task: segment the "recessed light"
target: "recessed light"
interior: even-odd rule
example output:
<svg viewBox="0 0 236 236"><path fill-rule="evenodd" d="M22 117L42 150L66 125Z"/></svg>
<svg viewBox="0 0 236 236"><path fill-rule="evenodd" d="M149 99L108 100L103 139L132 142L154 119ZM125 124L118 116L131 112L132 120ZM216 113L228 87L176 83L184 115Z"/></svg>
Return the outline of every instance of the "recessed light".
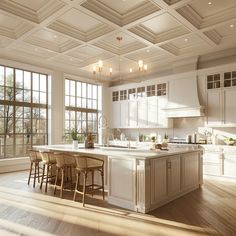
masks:
<svg viewBox="0 0 236 236"><path fill-rule="evenodd" d="M185 38L184 41L187 42L188 42L188 38Z"/></svg>
<svg viewBox="0 0 236 236"><path fill-rule="evenodd" d="M148 53L151 51L148 49L145 51Z"/></svg>
<svg viewBox="0 0 236 236"><path fill-rule="evenodd" d="M52 36L55 38L57 38L57 35Z"/></svg>
<svg viewBox="0 0 236 236"><path fill-rule="evenodd" d="M233 28L235 26L232 24L231 23L230 28Z"/></svg>
<svg viewBox="0 0 236 236"><path fill-rule="evenodd" d="M73 58L70 58L70 61L73 61Z"/></svg>
<svg viewBox="0 0 236 236"><path fill-rule="evenodd" d="M208 1L208 5L212 5L212 4L211 0L209 3Z"/></svg>

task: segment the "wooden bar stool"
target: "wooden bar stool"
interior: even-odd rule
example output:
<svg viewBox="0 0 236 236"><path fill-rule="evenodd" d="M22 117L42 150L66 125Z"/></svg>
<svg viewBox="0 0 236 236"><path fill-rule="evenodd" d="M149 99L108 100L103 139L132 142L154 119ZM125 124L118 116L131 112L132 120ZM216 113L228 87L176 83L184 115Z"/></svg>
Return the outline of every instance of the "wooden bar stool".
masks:
<svg viewBox="0 0 236 236"><path fill-rule="evenodd" d="M43 170L41 182L40 189L42 189L43 183L46 183L45 188L45 192L47 192L48 183L52 181L52 180L55 176L56 175L52 173L52 169L56 164L56 160L53 154L53 152L41 152L41 151L39 152L42 159L43 166ZM46 173L45 175L45 171L46 169Z"/></svg>
<svg viewBox="0 0 236 236"><path fill-rule="evenodd" d="M38 177L38 183L40 182L40 178L41 176L39 171L40 169L39 164L42 160L40 156L38 151L34 150L29 150L28 153L29 151L30 162L31 162L29 175L28 180L28 185L30 184L30 180L32 175L34 180L33 187L35 188L36 177L37 179ZM33 174L32 172L33 170Z"/></svg>
<svg viewBox="0 0 236 236"><path fill-rule="evenodd" d="M55 153L54 155L56 159L56 176L54 188L54 195L56 194L58 178L59 178L59 174L61 173L61 180L60 187L58 187L60 190L60 197L63 198L63 191L65 188L66 178L67 176L67 183L69 179L69 174L70 176L70 183L72 187L73 180L72 173L72 169L76 167L76 164L74 156L72 156L66 153Z"/></svg>
<svg viewBox="0 0 236 236"><path fill-rule="evenodd" d="M85 205L85 201L86 189L88 187L92 188L92 197L93 195L93 191L96 190L102 189L103 199L104 200L105 199L104 192L104 161L100 159L97 158L84 156L74 155L76 162L76 172L77 170L76 177L76 183L74 195L74 202L76 199L76 195L77 193L82 194L83 198L82 199L83 206ZM100 185L94 184L94 172L96 171L100 172L101 177L102 181L102 185ZM79 184L80 174L83 174L84 179L83 180L83 191L79 191L78 188ZM88 172L92 174L92 184L88 185L86 185Z"/></svg>

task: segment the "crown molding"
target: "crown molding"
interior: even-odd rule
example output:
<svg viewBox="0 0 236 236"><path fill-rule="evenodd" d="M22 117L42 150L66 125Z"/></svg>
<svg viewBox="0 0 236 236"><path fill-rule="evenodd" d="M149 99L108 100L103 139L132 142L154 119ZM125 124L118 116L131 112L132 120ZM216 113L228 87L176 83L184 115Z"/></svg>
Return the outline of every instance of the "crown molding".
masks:
<svg viewBox="0 0 236 236"><path fill-rule="evenodd" d="M204 32L205 35L217 45L219 45L222 39L222 36L214 29L212 30L211 30Z"/></svg>

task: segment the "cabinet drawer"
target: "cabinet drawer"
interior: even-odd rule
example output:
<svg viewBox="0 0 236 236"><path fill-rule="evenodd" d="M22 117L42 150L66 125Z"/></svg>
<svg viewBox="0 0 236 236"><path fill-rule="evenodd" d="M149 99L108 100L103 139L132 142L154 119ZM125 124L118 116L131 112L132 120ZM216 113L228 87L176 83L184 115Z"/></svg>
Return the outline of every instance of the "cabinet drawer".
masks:
<svg viewBox="0 0 236 236"><path fill-rule="evenodd" d="M219 153L211 152L206 152L205 154L204 152L203 158L203 162L217 163L221 163L220 162L221 155Z"/></svg>
<svg viewBox="0 0 236 236"><path fill-rule="evenodd" d="M215 175L220 175L221 173L220 168L220 164L214 164L208 163L204 163L203 166L203 172L204 174Z"/></svg>

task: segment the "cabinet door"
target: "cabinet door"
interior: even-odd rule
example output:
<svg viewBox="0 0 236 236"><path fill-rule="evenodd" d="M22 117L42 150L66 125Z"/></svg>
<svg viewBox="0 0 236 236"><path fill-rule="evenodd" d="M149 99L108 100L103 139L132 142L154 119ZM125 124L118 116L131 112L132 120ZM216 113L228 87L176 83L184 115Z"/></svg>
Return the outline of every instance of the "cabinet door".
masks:
<svg viewBox="0 0 236 236"><path fill-rule="evenodd" d="M203 172L204 174L215 175L220 175L221 173L221 153L216 151L205 151L203 155Z"/></svg>
<svg viewBox="0 0 236 236"><path fill-rule="evenodd" d="M157 98L155 97L151 97L153 98L148 98L147 101L147 113L148 115L147 114L148 127L157 127L158 125L158 105Z"/></svg>
<svg viewBox="0 0 236 236"><path fill-rule="evenodd" d="M145 99L142 99L138 100L138 126L139 128L143 128L147 127L147 100Z"/></svg>
<svg viewBox="0 0 236 236"><path fill-rule="evenodd" d="M155 159L151 161L151 204L156 204L164 200L168 197L167 184L167 159L165 158L161 158L159 159Z"/></svg>
<svg viewBox="0 0 236 236"><path fill-rule="evenodd" d="M183 173L182 171L183 176L182 181L183 179L183 189L187 189L196 187L199 183L200 178L199 167L199 153L197 152L191 152L193 153L182 154L182 167Z"/></svg>
<svg viewBox="0 0 236 236"><path fill-rule="evenodd" d="M121 124L121 113L120 108L121 110L120 103L121 102L112 102L112 115L111 128L120 128Z"/></svg>
<svg viewBox="0 0 236 236"><path fill-rule="evenodd" d="M215 90L213 91L208 91L207 98L207 124L212 125L218 125L222 123L222 119L221 108L222 107L221 100L221 95L220 90Z"/></svg>
<svg viewBox="0 0 236 236"><path fill-rule="evenodd" d="M233 125L231 124L236 124L236 89L228 89L224 91L224 124Z"/></svg>
<svg viewBox="0 0 236 236"><path fill-rule="evenodd" d="M168 161L168 195L171 196L176 195L180 192L181 188L181 165L180 156L178 155L176 156L171 156Z"/></svg>
<svg viewBox="0 0 236 236"><path fill-rule="evenodd" d="M232 177L236 178L236 153L226 153L225 152L224 157L223 172L224 176Z"/></svg>
<svg viewBox="0 0 236 236"><path fill-rule="evenodd" d="M158 110L157 115L158 115L157 117L158 127L168 127L168 121L169 121L167 117L166 112L162 110L162 109L166 108L167 104L168 101L166 96L161 96L157 98L158 103L157 107L158 105Z"/></svg>
<svg viewBox="0 0 236 236"><path fill-rule="evenodd" d="M129 127L137 127L138 121L138 114L137 105L137 101L129 101ZM122 116L122 113L121 114Z"/></svg>
<svg viewBox="0 0 236 236"><path fill-rule="evenodd" d="M129 119L128 106L128 101L122 101L124 102L120 102L120 121L121 119L120 126L122 128L124 128L128 127L129 123Z"/></svg>

